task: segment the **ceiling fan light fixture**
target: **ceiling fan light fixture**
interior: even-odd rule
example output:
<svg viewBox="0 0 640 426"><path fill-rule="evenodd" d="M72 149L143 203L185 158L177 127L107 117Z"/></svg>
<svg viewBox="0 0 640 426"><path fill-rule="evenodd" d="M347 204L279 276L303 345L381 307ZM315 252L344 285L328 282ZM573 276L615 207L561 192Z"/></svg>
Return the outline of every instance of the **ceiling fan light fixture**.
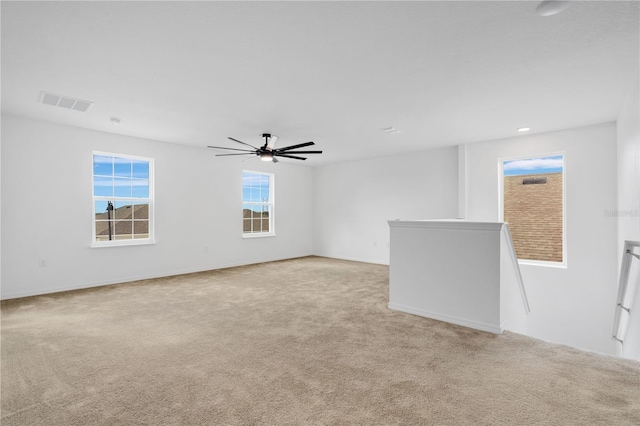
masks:
<svg viewBox="0 0 640 426"><path fill-rule="evenodd" d="M260 154L260 158L261 160L266 162L271 161L273 161L273 153L269 151L265 151L261 153Z"/></svg>
<svg viewBox="0 0 640 426"><path fill-rule="evenodd" d="M275 146L276 143L279 138L279 137L275 135L272 135L268 138L267 143L267 148L270 150L272 150Z"/></svg>

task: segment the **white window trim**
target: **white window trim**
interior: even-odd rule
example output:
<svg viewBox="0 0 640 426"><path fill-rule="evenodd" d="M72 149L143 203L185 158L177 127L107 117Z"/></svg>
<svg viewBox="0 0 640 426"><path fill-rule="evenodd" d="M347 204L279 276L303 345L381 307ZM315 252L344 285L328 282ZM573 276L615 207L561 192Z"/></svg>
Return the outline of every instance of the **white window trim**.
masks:
<svg viewBox="0 0 640 426"><path fill-rule="evenodd" d="M96 241L95 228L95 214L96 216L95 205L96 197L94 196L93 167L92 165L91 182L92 217L91 224L91 248L116 247L127 246L150 245L155 244L155 227L154 188L154 159L149 157L100 151L93 151L91 155L91 163L93 166L93 159L95 155L99 155L132 159L146 161L149 163L149 237L142 239L121 240L101 241ZM114 197L109 198L114 201L131 200L130 198Z"/></svg>
<svg viewBox="0 0 640 426"><path fill-rule="evenodd" d="M269 176L269 197L270 201L269 218L270 231L266 232L248 233L242 232L242 238L245 239L272 237L276 236L275 227L275 202L274 193L275 195L274 186L274 174L272 173L249 170L243 170L241 174L247 173L251 173L265 175ZM244 200L242 198L241 203L244 204Z"/></svg>
<svg viewBox="0 0 640 426"><path fill-rule="evenodd" d="M545 267L567 269L568 262L567 253L567 245L568 247L566 219L567 215L566 206L566 176L567 172L566 161L566 151L558 151L554 152L506 157L498 158L498 184L499 198L498 203L499 221L504 223L504 174L503 165L505 161L521 160L535 158L557 156L563 156L562 190L562 203L563 219L562 217L563 232L562 236L563 240L563 249L562 247L563 258L563 262L555 262L525 259L518 259L519 265L523 265Z"/></svg>

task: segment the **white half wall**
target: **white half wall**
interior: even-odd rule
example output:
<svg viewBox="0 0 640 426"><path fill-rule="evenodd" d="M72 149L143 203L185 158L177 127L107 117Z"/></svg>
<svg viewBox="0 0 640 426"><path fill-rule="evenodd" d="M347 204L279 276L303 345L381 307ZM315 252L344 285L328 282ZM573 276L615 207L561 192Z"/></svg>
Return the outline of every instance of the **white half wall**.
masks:
<svg viewBox="0 0 640 426"><path fill-rule="evenodd" d="M391 234L391 256L389 274L389 308L498 334L504 329L525 334L528 307L526 295L519 279L518 265L507 225L499 222L471 222L464 220L430 220L412 221L394 220L389 222Z"/></svg>
<svg viewBox="0 0 640 426"><path fill-rule="evenodd" d="M607 213L616 209L617 172L616 167L616 125L612 123L596 126L471 144L467 145L467 211L469 221L495 221L499 219L498 158L564 152L566 164L565 171L567 268L521 265L521 270L531 309L528 321L528 336L603 353L615 354L615 344L611 337L617 289L618 266L617 262L618 244L616 218Z"/></svg>
<svg viewBox="0 0 640 426"><path fill-rule="evenodd" d="M303 256L312 255L312 198L313 168L282 162L276 164L253 161L244 163L235 157L215 157L213 150L152 141L13 117L2 116L1 174L2 196L1 216L2 240L1 294L3 299L68 290L148 278ZM156 243L151 245L91 248L92 206L92 154L94 150L155 158L155 197ZM275 237L242 239L241 173L243 169L275 173ZM41 259L46 261L46 267L38 266Z"/></svg>
<svg viewBox="0 0 640 426"><path fill-rule="evenodd" d="M384 264L389 264L389 228L386 221L396 219L429 219L456 218L458 206L458 147L452 147L402 155L344 163L315 168L314 185L314 254L321 256Z"/></svg>

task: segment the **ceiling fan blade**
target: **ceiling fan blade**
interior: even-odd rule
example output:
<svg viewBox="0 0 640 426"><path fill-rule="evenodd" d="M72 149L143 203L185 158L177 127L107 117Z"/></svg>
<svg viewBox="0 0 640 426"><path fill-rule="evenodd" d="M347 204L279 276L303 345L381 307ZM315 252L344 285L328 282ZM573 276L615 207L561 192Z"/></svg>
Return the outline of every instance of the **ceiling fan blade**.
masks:
<svg viewBox="0 0 640 426"><path fill-rule="evenodd" d="M208 146L208 148L221 149L238 151L251 152L249 153L256 152L252 150L242 149L231 148L223 147L211 146Z"/></svg>
<svg viewBox="0 0 640 426"><path fill-rule="evenodd" d="M257 158L259 158L259 156L255 155L257 156L253 156L246 159L241 162L245 162L256 159Z"/></svg>
<svg viewBox="0 0 640 426"><path fill-rule="evenodd" d="M293 152L287 151L287 153L294 154L322 154L323 151L317 150L313 151L291 151Z"/></svg>
<svg viewBox="0 0 640 426"><path fill-rule="evenodd" d="M286 154L282 154L274 152L274 156L277 156L282 157L295 159L302 160L306 160L306 158L302 157L295 156Z"/></svg>
<svg viewBox="0 0 640 426"><path fill-rule="evenodd" d="M251 148L251 150L216 146L208 146L209 148L236 151L238 153L216 154L216 156L230 156L247 155L251 156L242 162L259 157L266 160L270 157L272 162L278 162L275 156L300 160L308 159L297 154L323 154L322 150L296 151L293 150L316 144L312 141L276 149L275 144L279 138L266 133L262 135L265 139L265 144L260 148L241 141L232 137L228 137L228 139Z"/></svg>
<svg viewBox="0 0 640 426"><path fill-rule="evenodd" d="M231 137L229 137L227 138L238 143L248 146L257 150L258 148L244 142L243 142Z"/></svg>
<svg viewBox="0 0 640 426"><path fill-rule="evenodd" d="M287 151L293 149L300 148L312 145L315 145L315 143L310 141L310 142L303 143L296 145L286 147L277 149L274 151L281 151L279 152Z"/></svg>

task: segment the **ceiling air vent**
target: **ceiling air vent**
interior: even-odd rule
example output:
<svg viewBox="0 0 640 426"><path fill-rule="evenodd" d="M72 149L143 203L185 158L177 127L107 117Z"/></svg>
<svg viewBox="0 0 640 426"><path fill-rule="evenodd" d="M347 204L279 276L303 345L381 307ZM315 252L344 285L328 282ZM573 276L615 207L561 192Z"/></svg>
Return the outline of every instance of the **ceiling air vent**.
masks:
<svg viewBox="0 0 640 426"><path fill-rule="evenodd" d="M47 105L51 105L82 112L86 112L94 102L82 100L65 96L59 95L43 92L41 92L40 98L40 102Z"/></svg>

